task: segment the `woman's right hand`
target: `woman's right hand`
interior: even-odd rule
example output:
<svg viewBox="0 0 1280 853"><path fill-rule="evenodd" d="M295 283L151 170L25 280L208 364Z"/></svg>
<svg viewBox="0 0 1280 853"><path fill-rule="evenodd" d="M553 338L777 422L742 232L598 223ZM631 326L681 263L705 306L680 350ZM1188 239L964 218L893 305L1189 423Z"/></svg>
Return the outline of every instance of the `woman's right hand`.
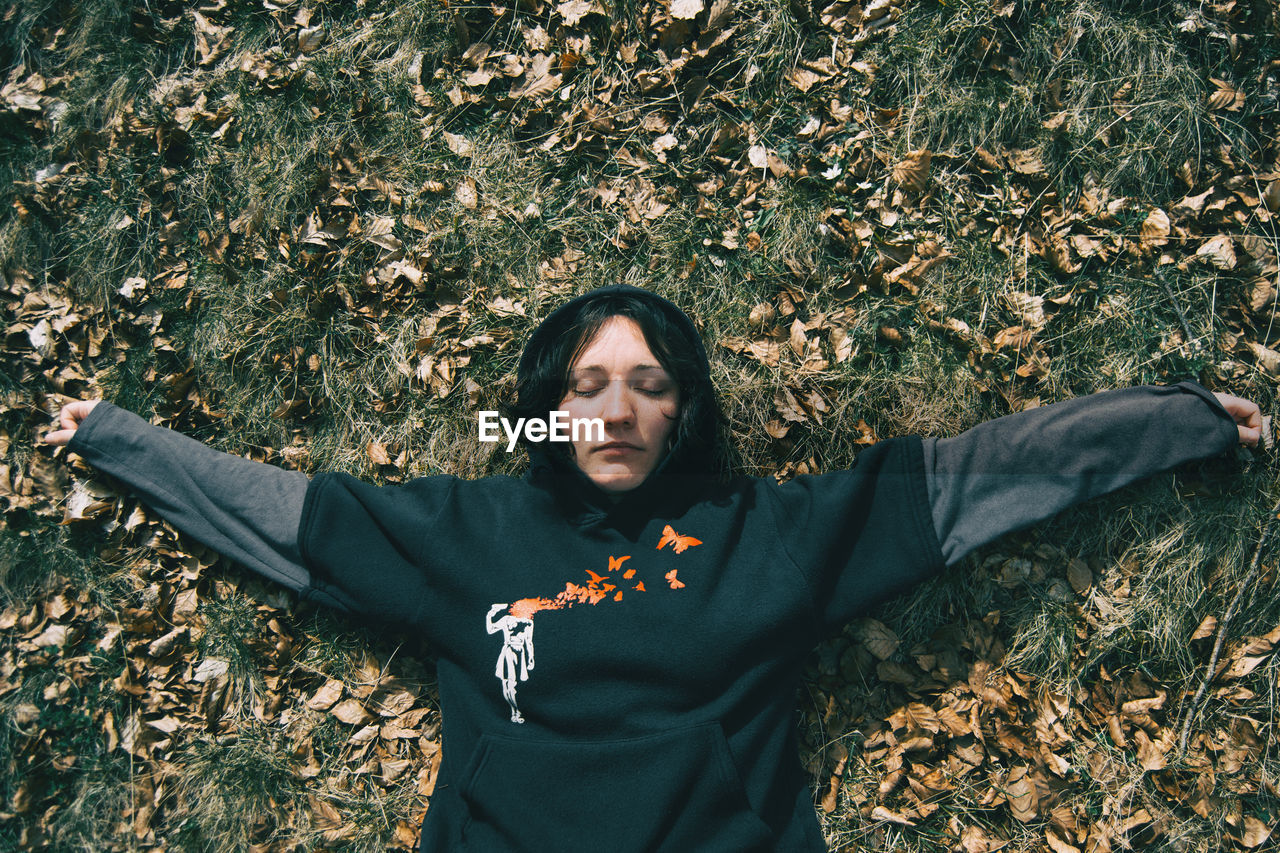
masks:
<svg viewBox="0 0 1280 853"><path fill-rule="evenodd" d="M100 401L96 400L70 402L61 409L59 417L59 424L61 428L45 435L44 440L49 444L61 446L69 443L79 426Z"/></svg>

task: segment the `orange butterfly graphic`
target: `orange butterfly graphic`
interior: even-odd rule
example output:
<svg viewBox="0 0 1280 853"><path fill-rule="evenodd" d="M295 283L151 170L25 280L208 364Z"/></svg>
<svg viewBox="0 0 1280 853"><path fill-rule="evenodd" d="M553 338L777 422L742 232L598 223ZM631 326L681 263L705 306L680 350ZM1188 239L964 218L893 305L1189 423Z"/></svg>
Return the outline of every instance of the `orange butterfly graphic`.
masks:
<svg viewBox="0 0 1280 853"><path fill-rule="evenodd" d="M647 591L644 585L643 581L638 581L635 589L638 591Z"/></svg>
<svg viewBox="0 0 1280 853"><path fill-rule="evenodd" d="M629 554L618 558L609 555L609 560L608 571L612 572L620 569L623 562L631 558Z"/></svg>
<svg viewBox="0 0 1280 853"><path fill-rule="evenodd" d="M606 579L602 576L588 569L586 572L590 577L590 583L593 585L597 585Z"/></svg>
<svg viewBox="0 0 1280 853"><path fill-rule="evenodd" d="M684 583L677 579L677 570L674 569L665 574L665 578L672 589L680 589L685 587Z"/></svg>
<svg viewBox="0 0 1280 853"><path fill-rule="evenodd" d="M702 544L701 540L695 538L691 536L687 536L676 533L670 525L665 525L662 536L656 548L661 549L669 543L673 543L673 551L676 553L682 553L690 547Z"/></svg>

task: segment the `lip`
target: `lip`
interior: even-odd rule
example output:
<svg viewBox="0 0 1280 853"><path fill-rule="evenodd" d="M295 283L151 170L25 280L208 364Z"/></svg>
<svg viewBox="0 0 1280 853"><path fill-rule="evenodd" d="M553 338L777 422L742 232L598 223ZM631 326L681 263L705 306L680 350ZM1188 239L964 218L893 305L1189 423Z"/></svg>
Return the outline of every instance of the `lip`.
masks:
<svg viewBox="0 0 1280 853"><path fill-rule="evenodd" d="M643 449L627 442L616 441L597 446L592 452L619 451L639 451Z"/></svg>

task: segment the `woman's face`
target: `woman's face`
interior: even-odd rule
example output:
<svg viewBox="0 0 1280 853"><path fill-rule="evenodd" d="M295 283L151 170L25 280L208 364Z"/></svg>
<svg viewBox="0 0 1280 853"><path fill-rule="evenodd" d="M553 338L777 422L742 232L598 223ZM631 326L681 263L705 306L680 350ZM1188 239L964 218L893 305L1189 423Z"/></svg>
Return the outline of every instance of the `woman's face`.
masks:
<svg viewBox="0 0 1280 853"><path fill-rule="evenodd" d="M606 321L570 367L569 390L557 408L568 412L570 418L600 418L604 424L604 440L580 440L573 443L574 458L580 469L598 486L609 493L621 493L639 486L665 455L679 412L680 396L678 387L648 347L638 323L628 317L615 316Z"/></svg>

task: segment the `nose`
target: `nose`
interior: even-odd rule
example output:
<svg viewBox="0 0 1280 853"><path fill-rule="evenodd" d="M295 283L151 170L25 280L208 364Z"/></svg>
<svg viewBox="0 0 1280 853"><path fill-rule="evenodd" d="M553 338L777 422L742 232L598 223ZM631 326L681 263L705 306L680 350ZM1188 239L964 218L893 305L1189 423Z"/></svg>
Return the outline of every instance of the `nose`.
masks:
<svg viewBox="0 0 1280 853"><path fill-rule="evenodd" d="M634 424L635 412L630 390L625 382L614 380L609 382L603 392L602 409L601 416L607 426L612 425L618 425L629 426Z"/></svg>

